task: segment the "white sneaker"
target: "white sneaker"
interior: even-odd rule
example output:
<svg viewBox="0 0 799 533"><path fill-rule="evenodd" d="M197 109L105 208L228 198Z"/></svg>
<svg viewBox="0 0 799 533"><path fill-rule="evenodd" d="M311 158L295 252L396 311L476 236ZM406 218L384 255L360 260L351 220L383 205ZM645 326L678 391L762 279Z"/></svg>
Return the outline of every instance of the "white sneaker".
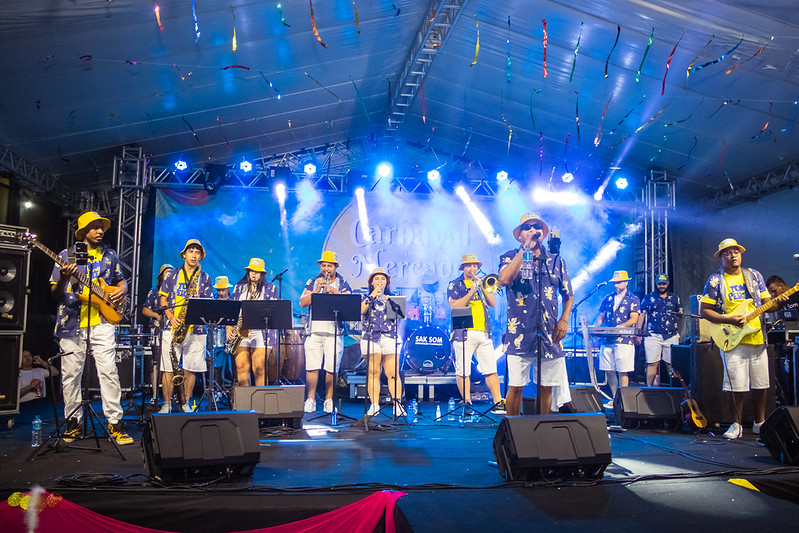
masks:
<svg viewBox="0 0 799 533"><path fill-rule="evenodd" d="M737 423L733 423L729 428L723 435L724 439L734 440L742 437L743 433L743 429L741 425Z"/></svg>
<svg viewBox="0 0 799 533"><path fill-rule="evenodd" d="M380 407L378 404L372 403L367 412L367 416L373 416L377 415L380 411Z"/></svg>
<svg viewBox="0 0 799 533"><path fill-rule="evenodd" d="M169 403L165 403L158 412L158 414L167 414L171 413L171 406Z"/></svg>
<svg viewBox="0 0 799 533"><path fill-rule="evenodd" d="M762 426L764 422L759 422L761 423L754 422L752 428L752 433L756 435L760 435L761 429Z"/></svg>
<svg viewBox="0 0 799 533"><path fill-rule="evenodd" d="M189 405L188 403L180 405L183 412L193 412L193 410Z"/></svg>
<svg viewBox="0 0 799 533"><path fill-rule="evenodd" d="M305 401L304 406L304 412L307 413L314 413L316 410L316 402L315 400L311 398L307 398Z"/></svg>
<svg viewBox="0 0 799 533"><path fill-rule="evenodd" d="M324 401L323 408L324 412L329 414L333 412L333 400L331 399L327 399Z"/></svg>

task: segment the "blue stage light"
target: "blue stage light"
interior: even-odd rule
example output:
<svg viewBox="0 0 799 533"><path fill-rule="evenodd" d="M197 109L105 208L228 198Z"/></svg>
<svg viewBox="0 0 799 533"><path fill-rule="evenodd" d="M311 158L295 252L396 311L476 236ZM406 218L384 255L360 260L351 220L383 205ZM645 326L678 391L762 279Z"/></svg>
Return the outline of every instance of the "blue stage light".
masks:
<svg viewBox="0 0 799 533"><path fill-rule="evenodd" d="M251 163L245 159L239 164L240 171L241 170L246 173L251 171L252 169L252 163Z"/></svg>
<svg viewBox="0 0 799 533"><path fill-rule="evenodd" d="M392 166L386 162L381 162L377 167L377 173L380 178L386 178L390 176L392 171Z"/></svg>
<svg viewBox="0 0 799 533"><path fill-rule="evenodd" d="M573 181L574 177L572 173L568 172L567 172L562 175L562 181L565 183L569 183Z"/></svg>
<svg viewBox="0 0 799 533"><path fill-rule="evenodd" d="M187 169L188 165L186 161L181 158L177 160L174 164L176 170L179 171L183 171Z"/></svg>
<svg viewBox="0 0 799 533"><path fill-rule="evenodd" d="M317 172L317 168L316 164L312 162L309 162L304 165L303 170L304 171L306 175L313 175Z"/></svg>
<svg viewBox="0 0 799 533"><path fill-rule="evenodd" d="M508 179L508 174L506 171L502 170L498 172L497 171L496 177L497 181L504 181Z"/></svg>
<svg viewBox="0 0 799 533"><path fill-rule="evenodd" d="M628 182L626 178L624 177L620 177L616 179L615 184L616 188L622 190L626 189L628 186Z"/></svg>
<svg viewBox="0 0 799 533"><path fill-rule="evenodd" d="M435 181L440 180L441 176L440 172L436 169L434 169L427 172L427 179L430 181Z"/></svg>

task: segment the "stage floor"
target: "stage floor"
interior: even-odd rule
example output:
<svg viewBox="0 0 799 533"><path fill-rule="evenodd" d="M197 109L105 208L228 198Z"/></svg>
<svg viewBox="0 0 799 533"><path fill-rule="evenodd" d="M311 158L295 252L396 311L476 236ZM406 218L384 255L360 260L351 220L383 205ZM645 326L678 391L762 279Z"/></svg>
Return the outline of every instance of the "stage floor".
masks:
<svg viewBox="0 0 799 533"><path fill-rule="evenodd" d="M749 431L738 441L727 441L718 436L689 434L659 430L628 430L608 433L613 457L601 481L593 483L540 484L505 483L496 467L492 444L501 417L485 418L476 423L434 422L435 404L423 402L418 422L408 424L379 415L367 432L362 422L343 421L331 427L329 416L305 422L302 430L262 429L260 444L260 461L251 477L206 485L194 484L166 487L148 480L142 460L141 429L135 417L126 418L127 429L137 442L120 448L126 460L122 460L109 442L102 442L102 451L48 451L29 460L31 420L38 413L44 421L44 436L54 428L51 404L25 405L13 428L1 434L0 497L36 484L102 514L150 528L187 531L232 531L259 528L293 521L344 506L380 489L396 489L409 493L399 500L398 524L403 531L486 531L499 526L505 531L553 530L589 528L593 531L671 530L696 525L742 529L746 527L792 530L799 516L799 468L781 466ZM364 402L343 400L343 414L361 418ZM712 429L719 436L727 428Z"/></svg>

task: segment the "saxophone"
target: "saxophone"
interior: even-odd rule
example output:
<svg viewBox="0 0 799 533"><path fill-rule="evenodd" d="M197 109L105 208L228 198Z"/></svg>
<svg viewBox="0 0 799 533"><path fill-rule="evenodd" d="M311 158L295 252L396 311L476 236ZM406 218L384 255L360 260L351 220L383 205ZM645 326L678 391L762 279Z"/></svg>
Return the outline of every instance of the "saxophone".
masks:
<svg viewBox="0 0 799 533"><path fill-rule="evenodd" d="M243 312L241 312L234 328L232 337L225 343L225 352L229 354L234 354L243 339L249 335L250 331L243 328ZM254 300L258 294L254 291L254 287L251 283L248 300Z"/></svg>
<svg viewBox="0 0 799 533"><path fill-rule="evenodd" d="M172 381L173 390L176 396L178 403L182 405L186 403L186 393L184 387L184 383L185 379L183 367L178 360L175 347L184 341L188 333L189 326L185 324L185 318L187 305L179 307L175 317L179 325L177 329L173 330L172 341L170 347L170 359L173 372ZM186 300L191 297L196 297L199 292L199 286L200 268L198 264L197 270L191 278L186 293Z"/></svg>

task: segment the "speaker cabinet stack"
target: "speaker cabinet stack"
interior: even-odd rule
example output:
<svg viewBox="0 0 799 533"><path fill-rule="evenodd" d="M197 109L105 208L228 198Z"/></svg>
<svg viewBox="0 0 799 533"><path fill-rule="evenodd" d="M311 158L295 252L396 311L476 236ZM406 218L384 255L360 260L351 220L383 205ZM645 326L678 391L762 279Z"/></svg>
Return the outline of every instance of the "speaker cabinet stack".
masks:
<svg viewBox="0 0 799 533"><path fill-rule="evenodd" d="M682 388L658 387L619 387L614 398L614 412L616 423L625 428L643 427L675 429L679 427L682 417L681 405L684 395Z"/></svg>
<svg viewBox="0 0 799 533"><path fill-rule="evenodd" d="M0 225L0 414L11 414L19 412L18 370L21 362L22 340L26 325L28 281L30 250L21 244L21 237L28 229L21 227Z"/></svg>
<svg viewBox="0 0 799 533"><path fill-rule="evenodd" d="M785 464L799 464L799 407L791 406L789 407L781 407L772 412L761 427L760 439L765 443L773 458Z"/></svg>

